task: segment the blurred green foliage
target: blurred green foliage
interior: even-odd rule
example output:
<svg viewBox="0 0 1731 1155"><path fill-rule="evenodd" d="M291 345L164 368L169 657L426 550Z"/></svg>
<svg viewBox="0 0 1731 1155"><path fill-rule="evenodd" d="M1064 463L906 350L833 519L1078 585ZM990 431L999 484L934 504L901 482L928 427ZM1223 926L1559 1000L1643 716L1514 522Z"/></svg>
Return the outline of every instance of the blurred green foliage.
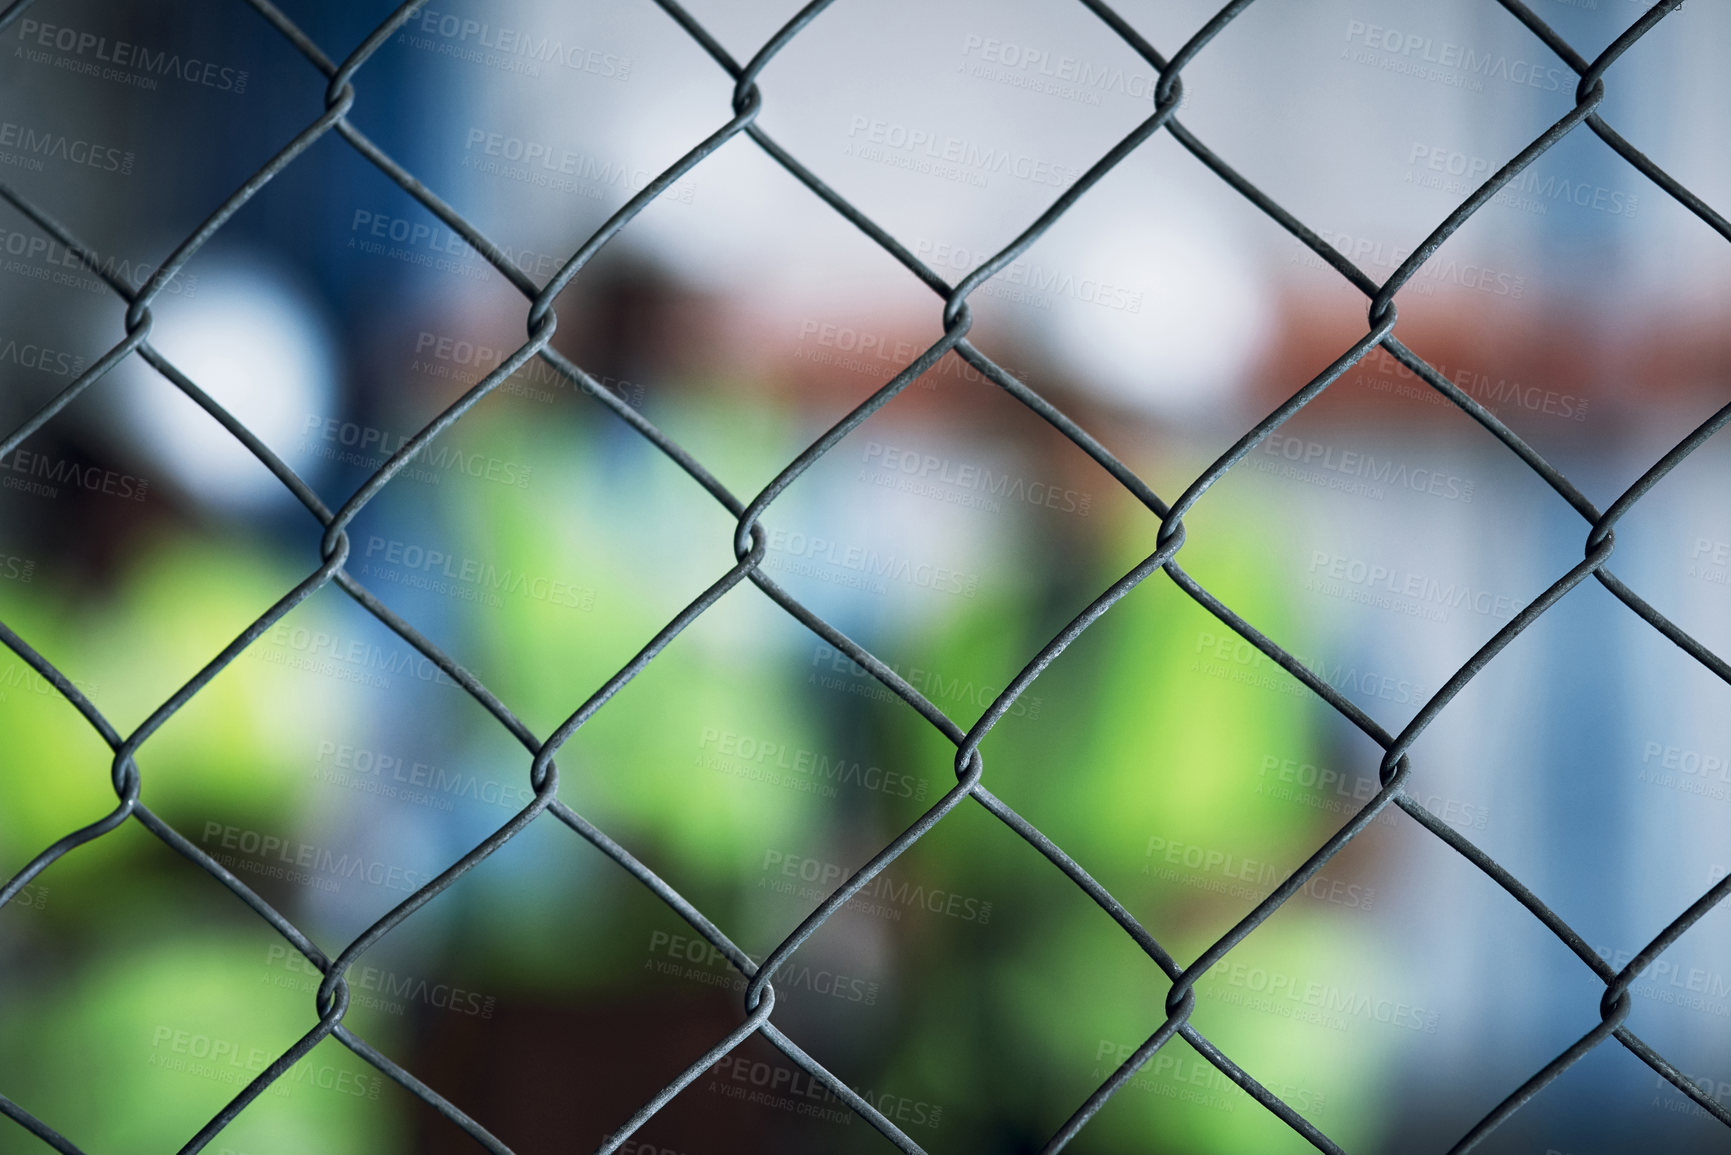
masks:
<svg viewBox="0 0 1731 1155"><path fill-rule="evenodd" d="M741 583L600 710L560 754L561 796L649 864L761 957L817 899L769 892L771 855L804 856L852 870L954 785L954 748L905 705L823 683L814 639L748 583ZM1110 919L1014 833L968 801L886 874L974 902L972 918L907 908L888 921L844 912L802 952L882 977L878 1005L798 1011L844 1077L942 1106L934 1150L989 1151L1047 1134L1163 1019L1168 980ZM1148 874L1154 835L1295 867L1327 834L1318 814L1254 790L1264 756L1315 757L1321 722L1314 702L1203 670L1203 638L1225 629L1159 573L1118 604L1049 669L982 745L989 788L1088 868L1183 963L1246 913L1253 902ZM0 968L13 972L0 1022L0 1086L95 1150L157 1150L182 1141L234 1091L248 1055L277 1053L313 1023L310 993L268 984L260 959L269 931L208 879L134 829L71 852L39 880L53 901L0 913ZM536 469L523 490L455 477L381 504L377 533L409 514L503 570L568 578L584 604L506 595L494 606L419 601L384 583L375 590L470 667L539 735L552 731L728 565L733 519L665 460L600 422L536 417L495 405L471 417L467 436ZM418 687L412 702L247 654L167 723L141 752L145 802L184 825L210 818L280 832L306 830L358 805L377 823L442 825L435 871L510 815L498 807L412 812L319 785L305 764L310 737L423 730L502 781L526 779L530 757L453 687ZM397 936L439 956L415 964L465 975L505 1001L517 994L587 1006L676 986L645 964L644 943L678 925L617 868L548 819L429 907ZM82 684L125 733L303 575L283 549L224 531L181 529L132 558L105 594L42 582L5 589L5 619ZM1145 511L1112 502L972 598L946 597L910 626L874 621L868 643L930 672L935 701L965 728L1061 622L1152 547L1154 524ZM107 749L68 705L20 675L0 698L0 848L11 867L112 807ZM1251 1073L1287 1095L1348 1146L1375 1135L1374 1094L1387 1044L1212 998L1205 978L1194 1021ZM1302 1141L1177 1041L1104 1111L1076 1149L1236 1152L1302 1150ZM247 1111L228 1145L247 1152L405 1150L397 1099L293 1084ZM1212 495L1190 515L1193 532L1230 521L1200 561L1207 587L1279 639L1304 650L1306 628L1261 570L1258 541L1282 531L1270 508L1241 493ZM898 771L924 796L845 787L832 794L718 770L709 736L723 731ZM1258 950L1295 974L1322 974L1350 955L1370 970L1374 947L1347 911L1298 900L1258 931ZM708 447L721 477L762 485L751 471L808 435L765 405L745 417L728 401L729 434ZM291 613L288 625L340 632L355 614L328 588ZM328 1040L301 1066L371 1079L373 1071ZM212 1074L175 1040L216 1039L243 1059ZM409 1046L406 1022L355 1013L387 1052ZM692 398L677 417L700 429L722 412ZM992 533L1052 535L1051 526L1004 517ZM402 895L365 894L369 921Z"/></svg>

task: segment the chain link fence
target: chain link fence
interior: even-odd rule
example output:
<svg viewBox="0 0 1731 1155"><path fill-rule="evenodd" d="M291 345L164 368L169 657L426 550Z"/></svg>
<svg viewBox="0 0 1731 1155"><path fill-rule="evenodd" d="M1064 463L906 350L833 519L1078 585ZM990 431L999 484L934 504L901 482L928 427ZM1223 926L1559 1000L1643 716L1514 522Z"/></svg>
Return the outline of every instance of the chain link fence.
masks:
<svg viewBox="0 0 1731 1155"><path fill-rule="evenodd" d="M2 183L0 196L68 250L127 304L124 338L0 442L0 457L13 452L126 358L139 357L225 427L324 527L318 565L129 734L120 733L87 696L26 638L0 622L0 639L72 704L112 750L113 811L45 848L0 887L2 906L59 858L134 821L230 891L324 976L315 996L316 1025L247 1084L181 1150L199 1151L317 1044L331 1036L495 1153L510 1150L478 1121L345 1025L351 968L396 928L531 824L548 815L604 854L690 924L746 980L742 1021L619 1125L598 1151L613 1152L686 1087L753 1035L760 1035L904 1152L923 1148L776 1024L776 976L796 951L846 903L960 805L976 803L1028 842L1108 914L1169 979L1165 1022L1054 1131L1044 1150L1058 1152L1165 1046L1185 1045L1320 1151L1340 1152L1338 1144L1202 1034L1193 1021L1197 981L1268 919L1388 807L1398 807L1514 897L1604 983L1600 1022L1487 1111L1449 1150L1470 1151L1586 1054L1612 1038L1726 1126L1731 1113L1628 1027L1631 985L1685 932L1731 892L1731 876L1714 884L1619 971L1529 888L1410 794L1413 744L1472 678L1573 588L1591 578L1716 676L1731 682L1731 666L1655 609L1611 571L1615 527L1640 498L1731 419L1731 405L1714 412L1603 510L1491 412L1398 339L1396 297L1447 239L1543 153L1583 126L1728 242L1731 224L1606 123L1598 112L1616 60L1682 3L1664 0L1639 17L1594 59L1587 59L1520 0L1499 3L1580 77L1573 107L1473 192L1380 284L1200 141L1174 115L1183 96L1181 74L1254 0L1232 0L1168 56L1103 0L1081 2L1159 74L1151 114L1085 172L1006 247L952 285L761 129L759 75L832 1L810 2L743 63L675 0L655 1L734 82L724 123L616 211L544 284L538 284L481 231L347 120L366 63L425 3L405 3L339 63L267 0L246 2L328 80L324 112L224 201L140 286L103 266L76 229ZM1383 748L1379 792L1256 907L1196 958L1180 963L1088 870L988 789L980 743L1047 667L1133 588L1159 572ZM1582 516L1585 555L1486 641L1398 733L1391 733L1190 576L1178 563L1187 511L1254 448L1378 346L1474 420ZM834 890L762 960L747 956L723 929L614 839L559 799L556 755L563 745L692 622L738 584L748 581L828 645L860 665L955 746L955 787ZM140 753L154 733L271 627L316 591L333 583L455 681L528 751L532 803L332 955L231 872L143 803ZM427 447L505 380L537 357L650 442L737 520L732 559L715 580L550 734L536 735L482 682L350 574L348 526ZM765 575L765 517L780 494L851 431L948 355L955 354L1086 452L1160 521L1156 548L1055 635L976 720L955 721L894 670ZM1369 298L1367 332L1225 451L1174 500L1162 499L1098 439L971 344L969 296L1016 260L1120 162L1165 131L1223 182L1302 243ZM559 321L552 302L611 239L719 147L741 134L927 286L942 303L943 336L790 462L757 494L741 498L639 411L549 344ZM332 132L460 235L527 299L527 341L398 450L342 504L333 510L272 450L151 345L152 305L168 283L261 189ZM56 1125L0 1094L0 1111L53 1150L78 1152ZM19 0L0 14L0 29L19 19L31 0Z"/></svg>

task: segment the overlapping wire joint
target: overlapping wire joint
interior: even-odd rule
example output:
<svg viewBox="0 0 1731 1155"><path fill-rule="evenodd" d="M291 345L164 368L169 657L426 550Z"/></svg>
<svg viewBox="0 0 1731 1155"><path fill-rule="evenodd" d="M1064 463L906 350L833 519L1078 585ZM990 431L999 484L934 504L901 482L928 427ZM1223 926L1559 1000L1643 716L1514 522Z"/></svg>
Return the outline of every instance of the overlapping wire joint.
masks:
<svg viewBox="0 0 1731 1155"><path fill-rule="evenodd" d="M695 1079L750 1036L761 1035L906 1153L922 1148L775 1024L775 974L855 893L958 806L971 799L1023 837L1128 933L1170 982L1164 1023L1056 1129L1044 1150L1058 1152L1162 1048L1176 1036L1318 1149L1338 1153L1337 1144L1209 1041L1192 1022L1197 981L1286 901L1387 806L1397 806L1484 872L1545 925L1605 984L1598 1024L1490 1109L1450 1150L1466 1152L1595 1046L1613 1037L1706 1111L1731 1127L1731 1114L1625 1026L1631 985L1673 942L1731 891L1731 877L1715 884L1620 970L1613 968L1532 891L1407 793L1413 743L1470 679L1572 588L1591 577L1717 676L1731 683L1731 666L1645 602L1610 571L1615 525L1650 488L1731 419L1731 404L1711 415L1602 511L1508 427L1396 338L1396 296L1434 252L1498 191L1566 134L1583 125L1729 242L1728 222L1629 143L1598 115L1608 71L1625 51L1682 3L1661 0L1593 59L1585 58L1519 0L1497 1L1580 76L1573 106L1454 210L1385 282L1377 283L1206 146L1177 119L1183 69L1255 1L1231 0L1168 59L1103 0L1080 0L1159 73L1152 112L998 253L952 286L759 127L761 72L832 0L811 0L743 65L675 0L653 0L735 81L728 119L617 210L544 285L538 285L478 229L349 122L358 71L426 0L406 2L338 64L267 0L244 0L328 79L324 111L218 207L140 286L106 269L70 229L5 183L0 197L67 248L127 303L124 338L0 443L0 457L12 452L127 357L138 355L221 424L279 479L322 527L317 566L129 734L122 735L48 657L0 621L0 639L70 701L110 747L115 809L47 847L0 888L2 906L59 857L134 820L231 891L324 975L315 998L317 1023L246 1086L181 1149L197 1152L319 1042L333 1036L494 1153L510 1151L479 1122L346 1026L348 969L392 930L546 812L572 829L682 916L746 978L743 1021L621 1124L598 1150L612 1152ZM1397 734L1391 734L1184 572L1175 559L1185 539L1184 514L1242 457L1378 345L1385 349L1517 455L1587 522L1584 557L1491 637ZM981 742L1051 661L1127 592L1158 571L1383 747L1379 792L1254 909L1189 964L1181 964L1082 866L986 787ZM746 581L874 676L955 746L956 786L828 896L760 963L632 853L558 799L555 756L561 746L675 637L733 587ZM317 590L333 583L457 682L529 751L533 802L332 956L144 804L138 752L158 729L268 629ZM532 358L540 358L648 440L737 518L731 566L548 735L538 738L478 679L378 599L346 570L351 520L425 447ZM1080 447L1153 513L1159 524L1152 553L1098 596L1038 652L980 717L964 728L882 662L765 575L762 518L782 491L839 441L946 355L958 355ZM1174 502L1165 502L1096 438L970 343L969 295L1019 257L1126 157L1162 130L1369 298L1367 333L1224 452ZM942 300L943 336L797 456L760 493L744 501L643 415L553 348L556 297L634 217L717 148L746 135L789 174L902 264ZM268 447L150 344L153 300L242 205L318 140L333 131L444 222L529 300L526 342L407 442L334 511ZM48 1122L0 1094L0 1110L56 1151L80 1149ZM0 14L0 28L17 18L33 0L18 0Z"/></svg>

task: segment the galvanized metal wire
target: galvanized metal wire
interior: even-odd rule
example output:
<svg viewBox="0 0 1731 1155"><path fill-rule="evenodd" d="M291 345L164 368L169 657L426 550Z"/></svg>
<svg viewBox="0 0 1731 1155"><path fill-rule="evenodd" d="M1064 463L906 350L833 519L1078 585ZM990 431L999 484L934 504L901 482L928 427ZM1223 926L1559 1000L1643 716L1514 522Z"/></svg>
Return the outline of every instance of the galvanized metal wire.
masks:
<svg viewBox="0 0 1731 1155"><path fill-rule="evenodd" d="M611 1153L691 1083L749 1037L759 1034L906 1153L923 1148L777 1025L774 977L844 904L955 809L971 800L1025 839L1113 919L1170 981L1164 1023L1053 1131L1044 1151L1061 1151L1158 1050L1180 1040L1322 1152L1343 1148L1206 1038L1193 1022L1197 982L1288 900L1386 808L1394 805L1486 874L1552 932L1604 984L1599 1023L1487 1111L1449 1150L1468 1152L1592 1049L1613 1038L1704 1110L1731 1126L1731 1113L1627 1027L1631 985L1689 928L1731 892L1731 876L1713 885L1620 969L1614 968L1533 891L1408 793L1414 743L1479 671L1577 585L1591 578L1718 677L1731 683L1731 666L1650 605L1611 572L1615 525L1657 483L1731 419L1731 404L1704 421L1602 510L1510 428L1397 338L1397 296L1439 248L1494 195L1566 135L1584 126L1727 241L1731 223L1622 137L1598 112L1614 62L1682 2L1661 0L1591 60L1579 53L1520 0L1498 2L1579 75L1573 106L1463 201L1384 282L1374 280L1198 139L1177 118L1184 68L1254 1L1232 0L1167 57L1104 0L1080 0L1159 74L1150 115L1095 163L1007 246L952 285L787 151L759 125L761 72L834 1L812 0L742 63L676 0L654 0L735 82L718 126L608 218L544 285L535 283L496 244L348 120L362 67L426 0L406 2L338 63L268 0L245 1L328 80L324 111L239 187L139 285L104 267L72 229L2 182L0 196L62 245L127 303L124 338L0 442L0 456L11 453L129 357L139 357L224 426L293 494L322 529L312 570L130 733L122 735L50 659L2 622L0 639L73 705L113 751L109 774L117 802L111 812L47 846L0 887L3 906L60 857L135 821L242 901L324 976L315 997L316 1024L255 1077L180 1149L198 1152L318 1043L332 1036L494 1153L510 1151L474 1117L346 1026L350 968L419 909L544 814L586 840L687 921L746 979L740 1023L620 1124L598 1150ZM1383 748L1379 792L1279 886L1195 959L1183 964L1076 860L987 788L980 743L1051 662L1135 586L1159 572ZM1477 650L1397 734L1389 732L1180 568L1185 513L1244 456L1380 345L1520 459L1585 521L1583 556ZM559 799L555 755L566 742L693 621L741 582L749 582L829 645L855 661L954 745L955 786L828 896L762 960L751 959L719 926L618 842ZM525 747L533 802L332 955L144 803L140 753L159 728L286 614L322 587L334 584L448 675ZM382 602L348 571L350 523L419 453L532 358L540 358L647 440L737 519L731 557L717 578L548 735L538 736L474 675ZM1036 654L978 718L965 725L766 575L764 517L784 490L861 423L952 351L1063 434L1101 465L1159 520L1154 551L1100 594ZM1160 131L1171 135L1200 162L1363 292L1369 302L1366 333L1222 453L1169 504L1096 438L971 343L969 296L1018 258L1116 166ZM786 465L760 493L743 500L641 413L551 346L557 296L641 211L724 143L742 134L932 290L942 303L943 336ZM321 138L333 132L446 224L527 298L525 343L411 438L334 511L256 435L151 345L152 305L171 279L254 196ZM0 1111L55 1151L80 1151L53 1124L0 1094ZM17 19L33 0L18 0L0 14L0 29Z"/></svg>

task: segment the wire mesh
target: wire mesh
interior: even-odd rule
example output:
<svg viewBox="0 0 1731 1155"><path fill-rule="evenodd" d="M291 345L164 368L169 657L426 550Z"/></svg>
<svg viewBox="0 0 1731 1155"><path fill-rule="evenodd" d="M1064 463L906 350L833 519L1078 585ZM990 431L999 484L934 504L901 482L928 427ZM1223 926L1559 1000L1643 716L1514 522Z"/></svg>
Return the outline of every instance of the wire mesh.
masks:
<svg viewBox="0 0 1731 1155"><path fill-rule="evenodd" d="M568 827L666 903L745 978L742 1021L612 1131L597 1150L611 1153L690 1084L750 1037L759 1034L904 1152L923 1148L775 1023L775 977L794 953L857 893L967 800L978 804L1034 847L1115 921L1170 981L1165 1020L1054 1132L1043 1150L1061 1151L1158 1051L1178 1039L1320 1151L1339 1152L1337 1143L1208 1040L1193 1023L1197 981L1268 919L1387 807L1396 806L1491 878L1560 940L1604 983L1600 1022L1486 1112L1449 1150L1468 1152L1591 1050L1612 1038L1728 1127L1731 1113L1627 1027L1631 984L1731 890L1731 876L1718 881L1620 969L1613 967L1534 892L1409 793L1412 744L1480 671L1572 589L1590 577L1716 676L1731 683L1731 666L1646 602L1609 569L1616 523L1657 483L1731 419L1731 404L1714 412L1603 510L1492 413L1397 338L1396 297L1444 242L1496 194L1566 135L1584 126L1728 242L1731 224L1618 133L1598 112L1613 64L1683 1L1661 0L1590 61L1519 0L1498 2L1579 76L1574 105L1469 196L1380 284L1212 151L1177 119L1184 68L1254 1L1231 0L1168 57L1103 0L1081 2L1158 73L1151 114L1094 164L1009 244L952 285L761 129L759 75L833 0L812 0L742 64L675 0L654 0L734 82L730 109L719 127L634 195L539 285L482 232L348 121L361 68L426 2L406 2L339 63L267 0L245 1L328 80L323 112L240 186L139 286L104 265L70 228L2 182L0 194L126 301L125 337L0 442L0 457L11 453L126 358L139 357L217 420L272 473L323 527L318 565L129 734L119 733L85 693L12 628L0 622L0 639L73 705L112 750L113 811L46 847L0 887L0 906L14 899L55 860L133 820L225 887L323 975L315 997L317 1023L238 1092L181 1150L198 1152L318 1043L331 1036L495 1153L511 1150L471 1116L346 1026L349 969L413 914L545 814ZM1186 573L1175 560L1185 540L1184 513L1252 450L1376 347L1386 350L1520 459L1587 523L1584 556L1487 640L1396 734L1390 732ZM1379 791L1262 901L1195 959L1181 964L1088 870L987 788L980 744L1048 665L1131 590L1158 571L1383 748ZM761 961L746 955L724 930L618 842L559 799L555 755L567 741L689 625L735 586L748 581L831 647L860 665L955 747L955 786L830 894ZM327 953L234 874L143 804L139 752L160 727L295 606L332 583L417 650L484 707L528 752L532 802L333 955ZM680 468L736 519L732 564L549 735L537 736L472 673L372 594L349 570L348 525L419 453L527 362L538 358L608 409ZM851 431L952 352L1087 453L1159 520L1155 548L1042 647L979 717L966 725L954 720L894 670L766 576L764 517L780 494ZM1220 455L1171 503L1162 499L1098 439L970 343L970 295L1016 260L1118 164L1162 130L1369 298L1367 332ZM549 344L559 321L552 303L608 242L715 150L741 133L941 299L944 335L786 465L760 493L743 500L635 408ZM272 450L151 345L152 302L237 211L321 138L333 132L445 223L527 299L527 341L403 445L334 511ZM0 1094L0 1111L55 1151L80 1150L50 1123ZM3 29L32 4L19 0L0 14Z"/></svg>

